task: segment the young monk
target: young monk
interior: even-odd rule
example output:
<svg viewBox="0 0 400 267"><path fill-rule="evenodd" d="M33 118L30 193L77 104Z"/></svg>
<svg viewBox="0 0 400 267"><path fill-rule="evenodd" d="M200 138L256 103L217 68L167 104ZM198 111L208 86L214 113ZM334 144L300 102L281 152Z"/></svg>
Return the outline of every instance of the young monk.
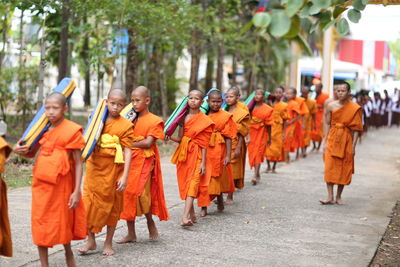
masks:
<svg viewBox="0 0 400 267"><path fill-rule="evenodd" d="M188 102L189 110L184 120L183 125L179 127L179 132L178 137L166 137L167 141L169 139L179 143L179 144L171 160L177 167L177 177L181 200L185 200L184 211L181 220L181 226L192 226L196 221L193 203L199 192L199 186L208 186L208 179L206 175L206 159L207 149L214 126L213 121L206 115L200 111L204 96L202 92L198 90L190 90Z"/></svg>
<svg viewBox="0 0 400 267"><path fill-rule="evenodd" d="M40 151L36 160L33 172L32 197L32 231L33 241L38 247L41 266L49 266L48 257L48 248L58 244L63 244L65 251L67 266L76 266L70 242L74 240L84 239L86 235L85 213L81 197L81 186L82 172L81 149L85 146L81 126L64 118L64 114L67 110L66 99L61 93L51 93L45 100L45 114L51 124L50 128L43 136L35 147L30 152L28 147L20 140L14 148L14 152L25 157L34 157L40 147Z"/></svg>
<svg viewBox="0 0 400 267"><path fill-rule="evenodd" d="M230 164L232 149L232 139L237 135L237 127L233 119L233 114L221 109L222 103L222 95L220 91L212 91L208 96L208 104L210 108L209 116L215 124L207 150L207 161L210 168L210 173L211 179L208 188L209 199L217 198L218 211L223 211L224 209L223 197L222 193L234 193L234 185L232 171ZM206 216L207 212L207 206L201 208L200 216ZM225 171L226 175L222 176Z"/></svg>
<svg viewBox="0 0 400 267"><path fill-rule="evenodd" d="M126 187L131 160L131 149L133 138L133 134L132 123L128 120L119 115L126 104L126 95L122 90L114 89L109 92L107 100L108 114L100 139L93 152L87 162L83 198L85 206L87 219L87 225L89 234L87 243L77 251L84 254L90 251L96 250L97 246L95 238L95 234L100 232L104 226L107 226L107 232L102 254L106 256L113 255L112 241L117 223L123 208L123 192Z"/></svg>
<svg viewBox="0 0 400 267"><path fill-rule="evenodd" d="M300 152L304 151L305 145L304 139L306 123L306 119L309 113L309 111L307 107L305 99L301 97L297 97L294 99L299 105L299 114L300 118L297 120L294 132L294 139L295 137L297 151L296 152L296 160L299 159L300 155L301 154L302 158L306 156L302 153L300 153Z"/></svg>
<svg viewBox="0 0 400 267"><path fill-rule="evenodd" d="M308 87L303 87L301 91L301 97L305 99L305 103L307 108L309 112L305 116L304 138L304 148L302 148L302 153L303 157L307 157L307 149L310 144L311 140L311 134L312 130L314 130L316 123L317 104L315 100L309 98L309 94L310 90Z"/></svg>
<svg viewBox="0 0 400 267"><path fill-rule="evenodd" d="M328 94L322 92L323 87L322 83L320 83L315 86L316 94L316 98L315 98L317 105L317 112L315 116L315 126L313 130L312 131L311 138L313 142L313 150L319 151L323 138L323 131L324 105L325 101L329 98Z"/></svg>
<svg viewBox="0 0 400 267"><path fill-rule="evenodd" d="M12 257L12 246L11 233L8 214L7 188L6 182L2 179L2 174L4 173L6 160L10 154L12 150L8 144L3 137L5 135L5 131L1 133L0 140L0 256Z"/></svg>
<svg viewBox="0 0 400 267"><path fill-rule="evenodd" d="M248 135L249 127L250 115L246 105L246 109L241 108L238 101L240 97L239 91L233 88L226 91L226 102L228 106L228 112L233 115L233 119L236 124L237 132L236 136L232 140L232 148L231 163L232 171L234 182L236 188L241 189L244 187L245 166L246 160L246 146L244 138ZM233 204L233 192L229 193L225 203L228 204ZM222 174L223 180L227 176L226 172Z"/></svg>
<svg viewBox="0 0 400 267"><path fill-rule="evenodd" d="M277 162L281 162L285 160L284 143L283 137L286 130L286 126L285 121L289 118L288 109L287 111L288 104L282 101L283 95L283 90L280 86L274 90L274 97L272 102L273 112L272 114L271 145L267 147L266 151L266 155L268 167L265 172L269 172L276 173L276 166ZM270 163L270 162L273 162L272 169Z"/></svg>
<svg viewBox="0 0 400 267"><path fill-rule="evenodd" d="M251 112L250 129L249 136L250 134L250 141L248 145L249 161L250 167L255 169L254 176L251 181L254 186L260 181L260 166L264 159L265 152L267 147L271 145L271 135L272 115L273 109L268 105L264 103L265 93L263 89L257 89L255 93L254 99L256 103L254 108Z"/></svg>
<svg viewBox="0 0 400 267"><path fill-rule="evenodd" d="M360 106L351 101L349 97L351 90L349 83L344 82L336 87L336 93L338 100L332 101L327 107L325 124L328 134L324 139L324 149L325 171L324 179L327 185L328 196L326 200L320 200L320 204L335 204L344 205L341 196L345 185L349 185L354 171L354 156L359 134L363 130L362 119L362 111ZM338 185L336 199L334 199L333 193L334 185Z"/></svg>
<svg viewBox="0 0 400 267"><path fill-rule="evenodd" d="M116 243L136 242L135 221L136 217L145 215L149 232L149 236L151 240L156 240L159 234L152 216L153 214L158 216L161 221L169 220L169 216L165 201L162 176L161 172L160 157L156 144L156 139L164 139L164 123L162 119L149 111L150 99L150 92L145 86L140 86L132 91L131 96L132 105L137 115L136 119L133 122L133 142L131 145L132 153L132 157L127 187L124 193L124 207L120 218L127 221L128 234Z"/></svg>
<svg viewBox="0 0 400 267"><path fill-rule="evenodd" d="M290 160L289 152L295 152L297 148L297 141L295 138L294 134L296 123L299 119L300 108L298 103L294 100L296 97L297 91L293 88L287 88L285 91L285 96L288 102L287 103L288 120L284 124L285 130L283 138L284 139L284 143L285 159L288 164Z"/></svg>

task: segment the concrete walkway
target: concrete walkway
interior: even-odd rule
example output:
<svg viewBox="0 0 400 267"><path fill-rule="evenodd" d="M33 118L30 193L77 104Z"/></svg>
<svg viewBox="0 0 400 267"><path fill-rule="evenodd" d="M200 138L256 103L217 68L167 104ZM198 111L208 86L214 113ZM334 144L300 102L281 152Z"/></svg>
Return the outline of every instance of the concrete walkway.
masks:
<svg viewBox="0 0 400 267"><path fill-rule="evenodd" d="M157 242L149 242L145 221L141 220L137 223L138 242L134 244L119 245L115 244L116 255L109 257L100 256L104 235L98 236L99 253L76 257L78 266L162 266L171 265L184 266L215 265L236 266L240 265L267 266L368 266L389 221L389 216L396 200L400 199L400 177L399 173L400 159L400 129L372 131L357 151L356 172L351 186L345 188L344 195L346 206L321 206L317 200L324 198L326 193L323 178L321 154L310 154L307 158L289 165L279 164L278 174L263 174L261 184L252 187L249 182L252 173L248 169L246 187L235 195L235 205L227 206L224 213L217 213L215 206L210 207L210 216L201 219L194 227L187 229L181 228L178 223L184 204L179 200L175 174L175 166L169 163L168 159L163 160L163 166L166 195L171 216L171 221L158 223L161 236ZM0 259L0 266L38 266L36 247L31 243L30 222L30 188L9 191L9 200L15 255L12 259ZM50 266L65 266L61 245L51 249ZM121 221L115 237L121 238L127 229ZM83 242L74 242L75 249Z"/></svg>

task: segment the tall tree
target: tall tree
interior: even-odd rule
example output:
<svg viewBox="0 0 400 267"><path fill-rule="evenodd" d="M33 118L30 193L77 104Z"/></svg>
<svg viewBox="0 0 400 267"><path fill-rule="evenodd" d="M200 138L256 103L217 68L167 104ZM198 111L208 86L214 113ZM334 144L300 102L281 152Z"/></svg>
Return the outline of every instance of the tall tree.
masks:
<svg viewBox="0 0 400 267"><path fill-rule="evenodd" d="M69 55L68 33L68 29L70 13L69 0L63 0L62 3L61 18L61 22L60 45L60 49L58 67L59 72L58 75L58 80L59 82L68 75L69 61L68 63Z"/></svg>

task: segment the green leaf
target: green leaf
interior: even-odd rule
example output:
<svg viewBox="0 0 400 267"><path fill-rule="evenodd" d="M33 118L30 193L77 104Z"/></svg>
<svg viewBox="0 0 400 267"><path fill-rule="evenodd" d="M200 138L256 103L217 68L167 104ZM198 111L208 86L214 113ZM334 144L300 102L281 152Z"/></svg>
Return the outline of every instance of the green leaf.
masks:
<svg viewBox="0 0 400 267"><path fill-rule="evenodd" d="M298 34L294 39L295 42L299 45L303 52L305 52L308 56L312 56L313 54L312 50L308 43L301 34Z"/></svg>
<svg viewBox="0 0 400 267"><path fill-rule="evenodd" d="M336 6L333 12L333 16L335 19L340 16L343 12L347 10L347 8L339 7L341 6Z"/></svg>
<svg viewBox="0 0 400 267"><path fill-rule="evenodd" d="M331 11L326 11L322 13L320 13L319 20L320 25L321 29L323 28L332 21L332 15Z"/></svg>
<svg viewBox="0 0 400 267"><path fill-rule="evenodd" d="M367 5L369 1L370 0L362 0L362 4Z"/></svg>
<svg viewBox="0 0 400 267"><path fill-rule="evenodd" d="M355 9L352 9L348 11L347 16L351 22L352 21L354 23L358 23L361 17L361 13L360 11Z"/></svg>
<svg viewBox="0 0 400 267"><path fill-rule="evenodd" d="M289 30L290 28L291 22L290 18L286 15L284 11L278 11L272 14L272 19L270 27L270 33L275 37L281 37L286 34Z"/></svg>
<svg viewBox="0 0 400 267"><path fill-rule="evenodd" d="M336 24L338 19L335 19L331 21L322 28L323 31L325 31L335 24L335 22Z"/></svg>
<svg viewBox="0 0 400 267"><path fill-rule="evenodd" d="M260 12L258 13L257 13L253 16L252 21L255 26L261 28L267 28L271 21L271 17L268 13L264 12Z"/></svg>
<svg viewBox="0 0 400 267"><path fill-rule="evenodd" d="M286 6L285 11L286 9L286 14L290 17L291 17L298 12L298 11L303 5L304 1L302 0L289 0Z"/></svg>
<svg viewBox="0 0 400 267"><path fill-rule="evenodd" d="M337 26L337 30L340 35L344 35L348 33L349 31L349 24L347 20L344 18L342 18L338 21Z"/></svg>
<svg viewBox="0 0 400 267"><path fill-rule="evenodd" d="M300 17L303 18L309 17L310 13L310 9L312 5L311 1L310 3L309 1L303 8L299 14Z"/></svg>
<svg viewBox="0 0 400 267"><path fill-rule="evenodd" d="M313 4L313 5L317 5L320 9L328 9L326 8L330 7L331 3L331 0L312 0Z"/></svg>
<svg viewBox="0 0 400 267"><path fill-rule="evenodd" d="M299 16L295 15L296 16L293 16L291 20L291 24L289 32L284 35L285 38L291 39L293 38L299 34L301 29L301 24Z"/></svg>
<svg viewBox="0 0 400 267"><path fill-rule="evenodd" d="M366 5L366 4L363 3L363 0L354 0L352 4L353 7L357 10L361 11L365 9Z"/></svg>
<svg viewBox="0 0 400 267"><path fill-rule="evenodd" d="M252 20L251 22L250 20L240 31L239 35L242 35L250 29L253 24Z"/></svg>
<svg viewBox="0 0 400 267"><path fill-rule="evenodd" d="M309 13L310 15L314 15L320 12L321 8L318 4L313 3L313 4L309 9Z"/></svg>

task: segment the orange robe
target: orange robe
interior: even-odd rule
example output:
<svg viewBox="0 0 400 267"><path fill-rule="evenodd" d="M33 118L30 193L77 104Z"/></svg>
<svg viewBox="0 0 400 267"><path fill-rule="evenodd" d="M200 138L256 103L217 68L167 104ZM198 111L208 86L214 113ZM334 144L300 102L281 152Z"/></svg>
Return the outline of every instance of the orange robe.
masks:
<svg viewBox="0 0 400 267"><path fill-rule="evenodd" d="M323 120L324 106L325 102L329 97L329 95L324 93L320 93L316 98L317 107L316 120L315 118L316 123L315 130L313 130L311 135L311 139L316 142L322 142L323 136Z"/></svg>
<svg viewBox="0 0 400 267"><path fill-rule="evenodd" d="M181 200L185 200L189 197L197 198L199 194L199 186L208 187L211 176L210 175L210 169L205 175L200 176L201 163L202 159L202 149L207 149L214 126L213 121L208 116L201 112L192 116L183 126L183 136L180 143L175 152L171 160L177 167L177 177ZM209 198L202 197L207 201L204 203L198 202L198 205L202 207L209 206ZM207 190L202 193L208 196Z"/></svg>
<svg viewBox="0 0 400 267"><path fill-rule="evenodd" d="M286 126L286 129L284 143L284 151L287 152L293 152L298 148L297 146L297 142L295 138L294 131L295 133L296 122L294 123ZM292 120L299 114L300 110L299 105L295 100L292 100L287 103L288 104L287 109L289 117L288 116L288 121ZM300 120L301 118L297 119Z"/></svg>
<svg viewBox="0 0 400 267"><path fill-rule="evenodd" d="M34 244L45 247L51 247L58 244L66 244L74 240L84 239L87 233L85 213L82 200L76 209L68 209L68 203L70 196L74 190L75 184L75 163L70 152L77 149L81 150L85 145L82 133L82 128L74 122L64 119L59 125L45 133L39 142L40 146L40 151L35 163L33 171L32 198L32 234Z"/></svg>
<svg viewBox="0 0 400 267"><path fill-rule="evenodd" d="M304 135L305 133L303 129L303 118L304 118L308 115L309 111L306 104L305 99L301 97L296 97L295 100L299 105L299 112L300 118L297 120L294 132L294 136L296 144L296 149L299 148L304 148L305 146L304 139Z"/></svg>
<svg viewBox="0 0 400 267"><path fill-rule="evenodd" d="M86 212L88 229L93 233L99 233L104 226L116 226L123 208L123 193L116 190L116 185L123 173L124 163L115 163L116 148L111 148L101 147L98 143L94 151L88 160L86 166L86 174L84 184L84 196L83 196ZM133 141L133 136L132 123L121 116L115 119L111 119L106 122L101 135L108 134L119 138L119 144L123 147L130 147Z"/></svg>
<svg viewBox="0 0 400 267"><path fill-rule="evenodd" d="M129 221L134 221L136 216L140 216L150 212L154 215L158 216L160 220L169 220L169 216L165 200L159 153L157 146L154 143L151 148L146 149L131 147L132 151L132 158L127 187L124 193L124 207L120 218ZM148 113L134 121L133 132L133 141L139 141L143 140L150 136L159 139L164 139L164 123L161 118L151 113Z"/></svg>
<svg viewBox="0 0 400 267"><path fill-rule="evenodd" d="M216 196L222 193L229 193L234 192L234 183L231 165L229 163L225 168L223 165L226 155L226 151L225 138L234 139L237 134L237 127L233 119L233 115L228 112L220 109L219 111L208 115L216 125L211 136L209 145L207 149L207 160L210 164L211 172L211 178L207 194ZM222 172L226 172L226 175L222 176Z"/></svg>
<svg viewBox="0 0 400 267"><path fill-rule="evenodd" d="M266 150L266 156L267 160L277 162L284 161L285 159L284 147L283 132L283 125L285 121L289 118L288 109L288 104L282 101L277 103L273 107L272 120L271 137L272 139L271 144Z"/></svg>
<svg viewBox="0 0 400 267"><path fill-rule="evenodd" d="M242 102L240 102L238 101L236 105L236 106L241 108L247 111L248 113L249 111L249 110L246 104Z"/></svg>
<svg viewBox="0 0 400 267"><path fill-rule="evenodd" d="M304 143L306 147L310 145L312 128L313 126L313 121L312 117L317 113L317 105L315 100L307 98L305 101L307 107L309 111L310 112L305 115L305 121L306 123L304 133Z"/></svg>
<svg viewBox="0 0 400 267"><path fill-rule="evenodd" d="M363 131L362 118L362 107L351 101L339 109L332 112L331 123L331 127L327 138L326 149L324 157L325 161L325 182L341 185L350 185L352 176L354 172L354 158L352 149L353 141L353 136L352 131Z"/></svg>
<svg viewBox="0 0 400 267"><path fill-rule="evenodd" d="M12 248L11 231L9 221L8 212L7 189L7 185L0 175L0 256L12 257ZM7 159L11 152L11 148L3 138L4 137L0 137L0 174L4 174L4 167Z"/></svg>
<svg viewBox="0 0 400 267"><path fill-rule="evenodd" d="M236 158L234 156L235 149L237 148L239 140L239 135L244 137L248 135L249 131L249 127L250 115L247 109L241 109L238 104L233 112L233 120L236 124L237 133L232 140L232 147L231 162L232 174L234 182L235 187L241 190L244 186L245 167L246 161L246 146L244 140L243 141L242 146L240 150L240 157ZM228 172L223 172L222 177L223 180L227 179Z"/></svg>
<svg viewBox="0 0 400 267"><path fill-rule="evenodd" d="M248 146L249 159L249 163L251 167L252 167L263 162L265 153L267 147L268 139L268 134L266 126L268 125L272 125L272 116L273 108L268 105L263 103L260 107L256 108L251 112L250 131L250 142Z"/></svg>

